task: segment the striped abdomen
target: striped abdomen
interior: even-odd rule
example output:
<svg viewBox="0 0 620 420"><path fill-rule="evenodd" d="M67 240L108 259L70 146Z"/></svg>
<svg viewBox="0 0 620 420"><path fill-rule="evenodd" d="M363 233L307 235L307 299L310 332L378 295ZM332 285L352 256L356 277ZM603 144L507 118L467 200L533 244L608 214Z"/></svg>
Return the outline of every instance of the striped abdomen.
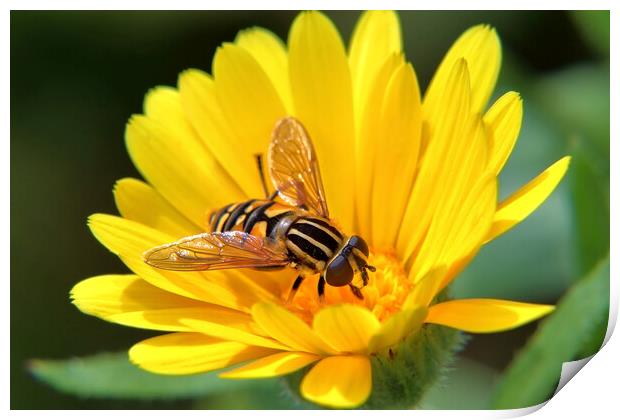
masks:
<svg viewBox="0 0 620 420"><path fill-rule="evenodd" d="M299 211L295 208L272 201L252 199L241 203L234 203L224 207L219 210L212 213L209 221L211 230L215 232L232 231L243 231L259 237L273 236L275 228L279 221L284 218L293 216Z"/></svg>
<svg viewBox="0 0 620 420"><path fill-rule="evenodd" d="M317 271L322 271L327 263L341 247L345 237L340 231L325 219L314 217L306 217L304 216L296 220L290 227L286 235L286 246L299 262L312 268Z"/></svg>

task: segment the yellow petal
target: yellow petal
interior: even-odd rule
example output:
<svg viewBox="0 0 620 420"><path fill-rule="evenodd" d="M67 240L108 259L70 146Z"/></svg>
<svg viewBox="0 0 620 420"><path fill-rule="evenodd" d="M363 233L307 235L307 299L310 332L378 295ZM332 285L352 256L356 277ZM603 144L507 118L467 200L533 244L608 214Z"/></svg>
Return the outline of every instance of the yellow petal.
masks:
<svg viewBox="0 0 620 420"><path fill-rule="evenodd" d="M252 28L240 31L235 39L235 44L241 47L251 54L261 67L269 79L279 95L289 114L293 112L293 107L288 74L288 60L286 48L281 39L267 29L257 27Z"/></svg>
<svg viewBox="0 0 620 420"><path fill-rule="evenodd" d="M320 357L312 354L296 352L284 352L274 354L257 360L241 367L225 372L219 375L220 377L230 379L257 378L262 378L286 375L302 368L320 359Z"/></svg>
<svg viewBox="0 0 620 420"><path fill-rule="evenodd" d="M493 333L512 329L537 319L553 311L554 306L492 299L465 299L444 302L430 307L425 322L442 325L472 333Z"/></svg>
<svg viewBox="0 0 620 420"><path fill-rule="evenodd" d="M405 308L394 314L383 323L380 328L373 336L370 341L369 350L372 353L376 352L397 344L406 337L416 332L422 324L427 312L427 308L419 305L409 305L412 307Z"/></svg>
<svg viewBox="0 0 620 420"><path fill-rule="evenodd" d="M192 69L181 73L178 83L182 106L189 121L203 143L217 160L220 169L212 170L215 178L222 178L221 173L234 180L239 187L240 194L223 196L219 207L231 202L241 201L249 197L260 197L264 194L261 188L255 161L247 152L238 141L235 133L220 107L216 93L215 84L209 75L199 70Z"/></svg>
<svg viewBox="0 0 620 420"><path fill-rule="evenodd" d="M125 178L118 181L114 187L114 196L117 207L120 213L124 218L138 222L176 237L187 236L195 233L199 233L204 230L192 223L167 201L153 188L149 185L139 180L130 178Z"/></svg>
<svg viewBox="0 0 620 420"><path fill-rule="evenodd" d="M167 129L159 122L143 116L133 116L126 128L126 140L128 151L135 165L150 184L154 186L161 195L191 221L198 226L207 226L209 211L223 205L228 201L242 198L238 189L226 180L227 175L217 168L213 158L196 138L187 136L182 138L174 137L173 132Z"/></svg>
<svg viewBox="0 0 620 420"><path fill-rule="evenodd" d="M445 277L444 277L437 292L441 290L463 270L475 256L480 248L484 243L484 239L491 228L496 207L497 197L497 180L494 176L490 176L487 180L482 179L480 183L481 187L479 191L476 185L474 189L478 197L477 201L474 205L472 210L463 222L465 226L470 226L470 229L460 229L457 233L452 236L454 240L446 252L447 254L446 262L449 267Z"/></svg>
<svg viewBox="0 0 620 420"><path fill-rule="evenodd" d="M322 339L332 347L340 352L362 353L367 354L370 339L379 329L381 325L375 315L366 308L349 304L341 304L328 306L315 314L313 322L313 328Z"/></svg>
<svg viewBox="0 0 620 420"><path fill-rule="evenodd" d="M124 263L135 273L153 285L169 292L190 298L248 312L251 305L258 301L274 299L273 295L249 279L243 274L237 270L220 270L205 272L183 272L155 269L144 262L142 256L145 251L155 246L171 242L178 239L135 222L114 216L99 214L89 217L89 226L95 237L108 249L119 256Z"/></svg>
<svg viewBox="0 0 620 420"><path fill-rule="evenodd" d="M484 115L484 122L490 128L491 151L488 166L489 170L499 174L511 153L518 137L521 126L523 110L521 97L515 92L508 92L498 99Z"/></svg>
<svg viewBox="0 0 620 420"><path fill-rule="evenodd" d="M527 217L542 204L553 191L563 177L567 170L571 158L567 156L556 162L531 181L522 187L499 205L493 221L493 224L486 238L486 243L507 231Z"/></svg>
<svg viewBox="0 0 620 420"><path fill-rule="evenodd" d="M223 341L197 333L172 333L145 340L133 346L129 351L130 360L145 370L160 374L180 375L205 372L230 366L245 361L265 356L271 354L275 350L249 346L240 343Z"/></svg>
<svg viewBox="0 0 620 420"><path fill-rule="evenodd" d="M405 262L419 246L427 231L433 217L444 204L441 200L466 188L463 184L471 181L470 177L465 177L463 172L470 172L475 168L473 159L478 157L480 146L479 131L470 112L470 94L468 70L464 60L458 60L454 66L451 76L446 84L443 99L443 122L433 133L424 156L409 199L397 243L397 253Z"/></svg>
<svg viewBox="0 0 620 420"><path fill-rule="evenodd" d="M176 89L166 86L159 86L149 90L144 98L143 107L144 115L164 127L171 135L175 139L191 138L192 143L200 144L198 140L191 131L191 129L181 106L179 93Z"/></svg>
<svg viewBox="0 0 620 420"><path fill-rule="evenodd" d="M173 88L159 87L149 91L144 100L144 113L147 118L160 124L166 132L171 134L172 138L167 141L176 144L173 139L191 139L191 143L201 154L195 157L208 176L210 182L200 186L211 194L209 205L212 201L217 204L242 193L234 178L236 173L227 173L218 162L218 157L212 153L206 144L202 141L193 128L183 107L180 92ZM185 147L184 141L179 147Z"/></svg>
<svg viewBox="0 0 620 420"><path fill-rule="evenodd" d="M386 59L374 78L373 83L365 103L363 116L360 123L361 127L359 134L356 139L356 216L356 224L355 231L372 243L371 238L373 221L371 217L371 209L373 192L375 167L375 155L382 145L382 132L383 128L380 117L386 87L396 71L405 65L403 54L393 54Z"/></svg>
<svg viewBox="0 0 620 420"><path fill-rule="evenodd" d="M356 121L358 131L367 98L374 82L376 75L387 58L393 54L401 52L401 34L398 16L395 12L374 10L363 12L357 23L352 36L349 51L349 62L351 74Z"/></svg>
<svg viewBox="0 0 620 420"><path fill-rule="evenodd" d="M101 275L81 281L73 287L70 293L72 301L82 312L103 318L119 313L149 310L156 310L174 308L183 308L200 307L204 303L167 292L152 285L135 275Z"/></svg>
<svg viewBox="0 0 620 420"><path fill-rule="evenodd" d="M269 336L295 350L317 354L329 354L334 352L312 329L299 318L287 310L273 303L261 302L256 304L252 308L252 316L256 322Z"/></svg>
<svg viewBox="0 0 620 420"><path fill-rule="evenodd" d="M428 306L438 292L443 279L445 278L447 270L446 266L440 266L434 268L422 277L420 281L416 283L413 289L408 296L403 305L403 309L412 309L416 306L428 307Z"/></svg>
<svg viewBox="0 0 620 420"><path fill-rule="evenodd" d="M440 230L434 230L433 224L411 270L410 275L417 283L420 276L415 273L422 273L436 266L449 266L447 275L455 275L454 269L458 264L460 269L463 258L472 258L481 246L486 235L491 227L495 211L497 199L497 181L494 174L487 174L478 181L462 199L461 203L456 205L456 209L450 212ZM443 288L452 277L446 277L442 281L437 292Z"/></svg>
<svg viewBox="0 0 620 420"><path fill-rule="evenodd" d="M370 395L372 384L371 364L367 356L335 356L326 358L317 363L303 379L301 385L301 392L304 398L321 405L336 408L354 408L364 403Z"/></svg>
<svg viewBox="0 0 620 420"><path fill-rule="evenodd" d="M88 224L93 234L108 250L120 256L132 271L156 287L175 294L198 300L208 301L212 297L209 290L202 290L200 286L200 273L183 273L171 271L156 270L144 262L142 256L145 251L155 246L174 241L174 237L144 226L144 225L115 216L100 214L96 214L89 217Z"/></svg>
<svg viewBox="0 0 620 420"><path fill-rule="evenodd" d="M233 44L225 44L217 50L214 59L213 68L217 101L224 117L234 134L235 147L239 154L235 160L238 165L248 165L254 170L252 178L243 183L253 183L255 188L251 197L260 197L264 196L255 159L256 154L266 154L274 127L277 121L288 114L272 83L256 60L244 49Z"/></svg>
<svg viewBox="0 0 620 420"><path fill-rule="evenodd" d="M410 64L404 64L393 75L385 90L380 117L380 147L376 148L372 194L372 206L371 215L373 231L371 240L374 247L380 249L393 249L411 189L418 162L418 156L422 131L422 120L419 88L413 68Z"/></svg>
<svg viewBox="0 0 620 420"><path fill-rule="evenodd" d="M253 320L248 314L176 295L155 287L134 275L107 275L90 278L79 283L70 291L73 302L83 312L100 317L108 321L132 327L168 331L193 331L184 321L190 319L196 322L208 322L222 324L226 327L250 331Z"/></svg>
<svg viewBox="0 0 620 420"><path fill-rule="evenodd" d="M332 22L322 14L317 12L302 12L295 20L291 28L289 38L289 67L291 87L295 108L295 115L306 127L316 149L331 214L342 226L344 230L350 232L353 224L353 191L355 168L352 153L354 149L354 130L352 92L348 61L342 41Z"/></svg>
<svg viewBox="0 0 620 420"><path fill-rule="evenodd" d="M466 59L470 72L472 91L472 111L481 113L494 89L501 63L501 47L499 39L494 29L486 25L477 25L465 31L452 46L444 58L436 72L427 90L424 100L425 114L433 124L441 124L441 119L437 117L441 110L441 92L451 72L455 62L462 58Z"/></svg>
<svg viewBox="0 0 620 420"><path fill-rule="evenodd" d="M252 320L247 314L237 311L215 305L204 304L202 307L178 308L125 312L109 315L104 319L108 321L130 327L166 331L184 331L193 332L198 331L187 322L188 319L195 322L199 322L204 319L210 322L215 322L225 324L225 328L244 330L248 330ZM216 336L214 333L209 336Z"/></svg>
<svg viewBox="0 0 620 420"><path fill-rule="evenodd" d="M228 325L227 320L217 319L207 319L203 316L202 319L198 318L187 318L181 321L185 325L193 331L199 332L212 337L227 341L233 341L255 346L283 350L291 350L289 347L270 338L255 334L255 331L260 331L263 335L264 333L260 327L255 327L253 322L242 325Z"/></svg>

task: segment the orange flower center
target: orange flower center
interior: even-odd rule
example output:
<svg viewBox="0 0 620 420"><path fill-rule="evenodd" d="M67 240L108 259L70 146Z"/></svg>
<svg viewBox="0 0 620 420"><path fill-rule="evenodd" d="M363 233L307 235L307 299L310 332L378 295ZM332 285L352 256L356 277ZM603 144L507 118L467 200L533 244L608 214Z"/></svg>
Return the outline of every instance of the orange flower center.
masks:
<svg viewBox="0 0 620 420"><path fill-rule="evenodd" d="M343 303L353 304L366 307L374 313L380 321L384 321L399 310L412 288L412 284L408 278L400 261L391 253L371 253L368 263L377 268L375 273L369 272L369 283L361 289L365 300L356 298L348 286L340 287L333 287L326 284L324 302L319 301L317 289L318 275L306 278L298 290L293 300L286 305L288 309L311 325L315 313L326 306ZM285 303L290 290L286 289L281 296ZM361 286L361 279L358 274L354 281L355 285Z"/></svg>

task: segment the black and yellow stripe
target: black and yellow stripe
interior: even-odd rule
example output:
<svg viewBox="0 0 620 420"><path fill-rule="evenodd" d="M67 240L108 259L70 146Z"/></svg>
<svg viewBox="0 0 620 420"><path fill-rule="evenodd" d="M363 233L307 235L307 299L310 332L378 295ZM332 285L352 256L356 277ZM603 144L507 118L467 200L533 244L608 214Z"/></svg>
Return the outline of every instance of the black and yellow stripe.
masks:
<svg viewBox="0 0 620 420"><path fill-rule="evenodd" d="M211 217L211 230L215 232L219 232L223 230L221 229L228 219L234 207L238 205L233 203L223 207L218 211L214 212Z"/></svg>
<svg viewBox="0 0 620 420"><path fill-rule="evenodd" d="M257 235L270 236L278 223L283 218L295 215L296 212L294 208L271 201L251 199L240 203L236 203L228 205L219 210L212 213L210 220L211 230L215 232L231 231L235 230L250 233Z"/></svg>
<svg viewBox="0 0 620 420"><path fill-rule="evenodd" d="M325 267L342 246L346 239L342 233L326 219L311 216L297 208L272 201L251 199L240 203L229 204L211 215L210 222L212 230L216 232L229 231L243 231L259 237L271 237L276 240L284 240L293 261L306 265L318 271ZM284 227L276 228L282 219L287 219Z"/></svg>
<svg viewBox="0 0 620 420"><path fill-rule="evenodd" d="M310 262L316 267L326 263L331 259L341 246L343 240L343 236L337 229L321 219L310 217L302 217L292 224L286 236L286 244L290 251L300 260L304 262Z"/></svg>
<svg viewBox="0 0 620 420"><path fill-rule="evenodd" d="M247 217L248 213L252 211L251 205L257 201L257 200L252 199L245 202L238 204L234 207L232 209L226 223L222 226L221 231L228 231L233 230L234 227L240 223L242 223Z"/></svg>

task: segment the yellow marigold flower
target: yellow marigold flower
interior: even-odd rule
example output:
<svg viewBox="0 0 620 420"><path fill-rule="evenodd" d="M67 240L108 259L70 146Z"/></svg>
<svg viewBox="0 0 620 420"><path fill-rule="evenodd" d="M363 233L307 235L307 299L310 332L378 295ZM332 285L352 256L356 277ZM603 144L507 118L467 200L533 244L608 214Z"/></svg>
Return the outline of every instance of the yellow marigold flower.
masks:
<svg viewBox="0 0 620 420"><path fill-rule="evenodd" d="M113 191L121 217L96 213L88 221L94 236L125 263L134 274L97 276L78 283L71 292L74 303L84 312L122 325L170 332L135 344L129 352L131 361L148 371L172 375L204 372L248 362L220 375L225 378L255 378L285 375L305 368L309 371L300 380L300 391L305 399L329 407L356 407L367 401L380 377L382 369L428 335L435 324L473 333L490 333L514 328L551 312L553 306L489 299L445 300L436 297L474 257L479 248L522 221L546 199L565 174L570 158L561 159L501 203L497 198L497 179L516 142L522 119L522 101L516 92L507 92L487 109L500 67L501 51L495 30L482 24L466 31L449 50L422 99L413 67L403 56L399 23L395 13L378 11L363 14L354 32L348 54L333 23L320 12L300 13L291 27L287 46L266 29L254 28L240 32L234 42L225 44L215 52L212 76L196 69L181 73L177 88L157 87L146 95L143 115L133 116L127 126L126 141L131 158L146 180L121 179ZM371 246L370 263L378 268L363 291L365 300L357 300L347 288L327 287L324 303L317 300L316 278L307 279L291 303L285 302L295 275L293 271L261 272L244 269L197 272L160 271L144 263L142 255L149 248L207 230L208 210L263 195L253 155L266 152L275 121L292 114L305 125L316 147L331 213L344 232L361 235Z"/></svg>

